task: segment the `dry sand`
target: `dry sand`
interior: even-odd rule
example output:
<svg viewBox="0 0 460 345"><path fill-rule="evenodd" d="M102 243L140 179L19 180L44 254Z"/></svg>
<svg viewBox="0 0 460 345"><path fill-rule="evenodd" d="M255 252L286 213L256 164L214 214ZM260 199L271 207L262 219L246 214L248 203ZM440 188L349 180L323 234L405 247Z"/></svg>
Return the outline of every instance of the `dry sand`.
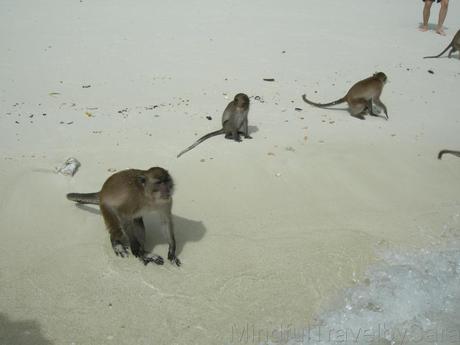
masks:
<svg viewBox="0 0 460 345"><path fill-rule="evenodd" d="M447 37L417 31L422 9L421 1L335 0L287 1L184 1L175 3L140 0L133 2L4 0L0 2L0 234L0 338L3 344L162 344L199 345L239 343L239 336L246 325L268 330L287 324L306 324L342 288L351 285L374 259L374 248L384 245L406 248L429 245L448 219L460 209L460 159L450 156L438 161L435 154L442 148L460 149L459 59L424 60L420 57L442 51L460 26L458 2L452 1L446 22ZM170 265L145 267L133 258L121 259L114 256L99 212L81 210L65 199L66 192L97 191L112 171L128 168L146 168L158 165L169 169L177 184L174 209L181 269ZM368 116L364 122L353 118L345 111L314 109L300 100L303 93L320 102L340 98L354 82L380 70L390 78L381 98L389 108L390 121ZM251 98L250 122L253 139L237 143L214 137L177 160L175 155L204 133L219 128L222 110L236 92L246 92ZM70 156L79 159L83 165L72 179L52 172ZM167 244L155 230L155 219L150 220L149 240L157 253L166 256ZM433 5L432 22L437 18L438 6Z"/></svg>

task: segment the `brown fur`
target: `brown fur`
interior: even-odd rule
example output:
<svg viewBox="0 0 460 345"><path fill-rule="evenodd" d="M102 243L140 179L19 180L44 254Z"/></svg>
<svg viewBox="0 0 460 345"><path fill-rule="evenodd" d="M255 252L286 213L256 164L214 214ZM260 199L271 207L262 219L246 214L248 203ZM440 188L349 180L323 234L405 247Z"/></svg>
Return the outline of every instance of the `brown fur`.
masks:
<svg viewBox="0 0 460 345"><path fill-rule="evenodd" d="M131 169L118 172L109 177L103 185L100 192L83 194L73 193L67 195L68 199L81 203L88 203L99 204L100 209L109 234L115 254L123 257L128 254L127 249L124 243L128 240L132 253L146 264L152 262L163 265L163 260L160 256L147 253L145 249L145 229L142 216L150 212L158 211L169 242L168 259L179 267L180 261L175 255L176 245L171 214L172 204L173 181L166 169L155 167L148 170Z"/></svg>
<svg viewBox="0 0 460 345"><path fill-rule="evenodd" d="M455 51L460 51L460 30L458 30L456 34L454 36L450 44L439 54L435 56L427 56L423 58L438 58L442 56L450 47L451 49L448 54L448 57L451 58L452 53L457 52ZM460 59L460 54L459 57Z"/></svg>
<svg viewBox="0 0 460 345"><path fill-rule="evenodd" d="M216 135L225 134L225 138L239 142L241 141L240 134L244 134L244 138L250 139L253 137L249 136L248 127L248 115L250 102L248 96L243 93L238 93L225 109L222 116L222 129L209 133L200 138L196 142L179 153L176 158L178 158L204 141Z"/></svg>
<svg viewBox="0 0 460 345"><path fill-rule="evenodd" d="M311 105L319 107L326 107L342 103L347 102L349 106L351 115L364 120L363 116L366 111L373 116L379 116L373 112L372 106L374 102L379 108L383 109L387 120L388 116L387 108L380 99L383 88L387 80L387 76L382 72L378 72L372 76L358 82L352 86L344 97L332 102L324 104L313 102L307 99L305 93L302 97L305 102Z"/></svg>

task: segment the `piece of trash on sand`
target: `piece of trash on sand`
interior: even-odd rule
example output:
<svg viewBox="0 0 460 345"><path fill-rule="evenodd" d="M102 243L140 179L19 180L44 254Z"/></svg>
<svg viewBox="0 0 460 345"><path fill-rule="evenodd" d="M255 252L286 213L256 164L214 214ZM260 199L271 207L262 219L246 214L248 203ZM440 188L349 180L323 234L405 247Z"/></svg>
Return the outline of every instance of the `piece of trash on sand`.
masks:
<svg viewBox="0 0 460 345"><path fill-rule="evenodd" d="M67 159L64 163L61 168L57 168L56 171L61 174L70 176L74 176L81 164L76 158L71 157Z"/></svg>
<svg viewBox="0 0 460 345"><path fill-rule="evenodd" d="M261 102L259 103L264 103L264 101L262 97L260 96L255 96L254 98L255 100Z"/></svg>
<svg viewBox="0 0 460 345"><path fill-rule="evenodd" d="M270 82L274 82L276 80L273 78L263 78L264 81Z"/></svg>
<svg viewBox="0 0 460 345"><path fill-rule="evenodd" d="M49 95L52 96L60 95L60 93L58 92L50 92Z"/></svg>

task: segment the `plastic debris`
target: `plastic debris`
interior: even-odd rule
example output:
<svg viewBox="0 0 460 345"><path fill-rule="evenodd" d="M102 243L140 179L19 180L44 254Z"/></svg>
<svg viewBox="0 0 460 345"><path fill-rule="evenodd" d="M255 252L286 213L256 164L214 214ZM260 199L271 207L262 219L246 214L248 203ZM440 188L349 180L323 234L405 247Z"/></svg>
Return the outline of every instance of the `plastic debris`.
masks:
<svg viewBox="0 0 460 345"><path fill-rule="evenodd" d="M64 174L62 175L74 176L81 164L76 158L71 157L67 159L61 167L57 169L57 173Z"/></svg>

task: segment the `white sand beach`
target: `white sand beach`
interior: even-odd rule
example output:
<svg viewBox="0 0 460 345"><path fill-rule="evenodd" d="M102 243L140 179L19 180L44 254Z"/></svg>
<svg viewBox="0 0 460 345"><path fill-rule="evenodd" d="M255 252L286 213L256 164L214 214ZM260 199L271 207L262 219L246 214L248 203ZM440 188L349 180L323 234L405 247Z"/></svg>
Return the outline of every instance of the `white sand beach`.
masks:
<svg viewBox="0 0 460 345"><path fill-rule="evenodd" d="M114 1L2 0L0 4L0 269L0 343L49 345L124 344L204 345L248 343L243 330L276 330L282 325L308 325L339 301L344 289L362 283L365 271L378 260L375 252L384 250L408 252L440 245L444 228L460 229L460 159L451 155L436 159L439 149L460 149L459 61L457 52L453 58L421 59L442 52L460 27L459 2L451 1L445 25L447 37L417 31L422 15L422 1L333 0L289 1ZM146 169L153 166L166 167L176 183L173 211L181 268L169 264L144 266L132 256L125 260L114 255L98 208L78 208L64 197L68 192L96 192L111 173L128 168ZM321 103L342 97L354 83L377 71L383 71L389 77L381 98L389 110L389 119L367 116L364 121L351 117L343 104L332 109L314 108L302 101L301 94ZM220 128L222 111L235 94L241 91L251 96L249 123L253 139L238 143L215 136L178 159L176 154L206 133ZM167 246L154 217L147 222L149 243L156 253L166 258ZM68 157L75 157L83 164L72 178L54 172ZM434 3L430 23L436 23L439 6Z"/></svg>

